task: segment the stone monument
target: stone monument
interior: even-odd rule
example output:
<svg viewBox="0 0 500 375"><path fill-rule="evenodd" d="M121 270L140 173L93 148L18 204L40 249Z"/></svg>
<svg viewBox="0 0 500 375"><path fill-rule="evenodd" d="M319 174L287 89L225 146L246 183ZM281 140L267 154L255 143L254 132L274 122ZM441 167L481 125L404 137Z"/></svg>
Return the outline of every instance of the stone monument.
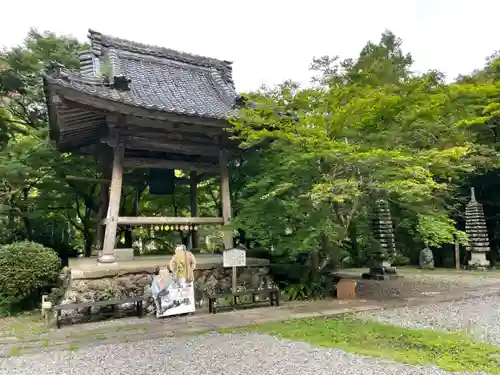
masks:
<svg viewBox="0 0 500 375"><path fill-rule="evenodd" d="M435 268L434 263L434 258L432 250L426 245L425 248L420 251L419 258L419 265L421 269L433 269Z"/></svg>
<svg viewBox="0 0 500 375"><path fill-rule="evenodd" d="M363 279L368 279L383 280L396 276L396 269L390 265L396 253L393 225L388 202L386 199L381 198L376 201L374 227L375 237L380 245L374 255L373 262L369 272L362 275Z"/></svg>
<svg viewBox="0 0 500 375"><path fill-rule="evenodd" d="M470 254L469 267L483 269L491 264L486 258L486 253L490 251L489 240L487 231L485 218L482 205L476 200L475 193L475 189L471 187L471 198L469 203L467 204L465 212L466 226L466 231L469 241L466 249Z"/></svg>

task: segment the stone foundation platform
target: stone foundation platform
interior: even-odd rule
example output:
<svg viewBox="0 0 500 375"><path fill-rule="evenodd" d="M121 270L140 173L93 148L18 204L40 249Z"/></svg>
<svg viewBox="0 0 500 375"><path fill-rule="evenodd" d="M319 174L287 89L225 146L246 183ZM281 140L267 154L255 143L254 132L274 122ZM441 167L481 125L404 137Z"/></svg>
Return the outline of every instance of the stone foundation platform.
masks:
<svg viewBox="0 0 500 375"><path fill-rule="evenodd" d="M68 304L136 296L146 296L145 311L149 313L154 311L154 305L151 295L150 287L155 267L165 267L170 260L171 256L140 256L130 260L119 261L114 264L99 264L96 258L77 258L70 260L69 267L65 268L61 274L62 288L53 291L51 298L54 303ZM232 284L232 269L222 267L222 254L195 254L198 268L194 271L195 281L195 297L198 307L206 305L206 295L214 293L230 292ZM246 258L247 267L238 268L238 290L255 289L264 289L275 285L269 274L269 260L256 258ZM68 315L77 316L81 313L68 311ZM126 310L128 306L121 306Z"/></svg>

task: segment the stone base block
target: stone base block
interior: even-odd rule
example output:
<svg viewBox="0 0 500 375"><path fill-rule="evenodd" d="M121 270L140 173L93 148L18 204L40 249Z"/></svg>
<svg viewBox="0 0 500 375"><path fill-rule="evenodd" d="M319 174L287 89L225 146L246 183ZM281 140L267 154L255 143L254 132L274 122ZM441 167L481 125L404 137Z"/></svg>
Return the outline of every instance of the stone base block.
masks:
<svg viewBox="0 0 500 375"><path fill-rule="evenodd" d="M396 268L389 265L384 265L371 267L369 272L362 274L362 279L373 280L388 280L397 279L403 276L397 275Z"/></svg>
<svg viewBox="0 0 500 375"><path fill-rule="evenodd" d="M486 253L482 252L480 253L472 252L471 254L471 258L468 263L469 266L474 267L486 267L490 266L490 262L486 259Z"/></svg>
<svg viewBox="0 0 500 375"><path fill-rule="evenodd" d="M153 313L155 309L155 304L152 296L151 285L153 277L153 271L157 264L165 264L169 261L165 256L149 260L138 256L132 262L122 262L98 265L97 260L89 258L77 260L73 265L80 264L83 268L64 269L60 277L63 286L58 290L54 290L51 299L56 304L66 304L105 300L113 298L119 299L136 296L141 296L145 297L144 308L147 313ZM217 257L211 254L206 256L199 255L199 268L194 270L194 280L195 297L197 305L206 305L208 295L230 292L232 285L232 269L222 267L222 257ZM237 281L239 290L267 289L277 287L269 273L269 261L249 257L246 262L256 266L238 267ZM85 311L69 310L62 312L64 316L86 320ZM121 313L131 308L131 306L117 306L117 313ZM96 308L92 313L97 313L100 308ZM141 258L143 259L144 265L140 265ZM259 267L258 263L266 264ZM213 264L216 257L217 264Z"/></svg>
<svg viewBox="0 0 500 375"><path fill-rule="evenodd" d="M122 261L129 261L134 259L134 252L133 248L118 248L114 250L116 259L117 262Z"/></svg>

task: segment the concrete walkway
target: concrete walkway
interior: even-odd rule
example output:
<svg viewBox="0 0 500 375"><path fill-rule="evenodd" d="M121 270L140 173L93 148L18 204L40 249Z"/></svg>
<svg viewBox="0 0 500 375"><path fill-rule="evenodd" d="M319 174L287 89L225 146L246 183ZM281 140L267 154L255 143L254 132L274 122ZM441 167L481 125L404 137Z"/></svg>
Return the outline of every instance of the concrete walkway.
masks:
<svg viewBox="0 0 500 375"><path fill-rule="evenodd" d="M377 301L363 299L349 300L326 300L306 302L292 302L286 303L279 307L266 307L247 310L241 310L210 315L202 312L190 316L159 319L149 316L142 319L136 318L128 318L68 326L30 337L8 337L0 338L0 356L14 356L56 350L75 350L88 346L116 343L125 343L133 341L183 336L243 326L303 318L323 316L332 316L340 314L382 309L472 298L479 296L500 295L500 283L476 288L466 288L454 291L429 293L424 291L417 296L393 300Z"/></svg>

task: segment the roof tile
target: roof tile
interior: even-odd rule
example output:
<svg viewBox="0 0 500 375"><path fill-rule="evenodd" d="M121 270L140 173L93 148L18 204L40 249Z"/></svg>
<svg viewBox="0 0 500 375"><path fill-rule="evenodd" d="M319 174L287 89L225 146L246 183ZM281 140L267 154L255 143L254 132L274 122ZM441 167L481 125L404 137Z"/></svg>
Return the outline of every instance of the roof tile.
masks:
<svg viewBox="0 0 500 375"><path fill-rule="evenodd" d="M128 90L116 88L105 82L104 76L92 74L87 62L81 72L71 72L53 64L51 72L47 78L49 82L72 88L91 95L139 107L180 114L212 118L224 118L232 113L237 95L233 85L231 66L230 62L184 53L164 48L146 45L106 36L90 30L91 50L95 57L100 59L101 67L109 66L111 82L116 77L125 77L121 82L129 80ZM86 58L88 63L88 54L81 54Z"/></svg>

